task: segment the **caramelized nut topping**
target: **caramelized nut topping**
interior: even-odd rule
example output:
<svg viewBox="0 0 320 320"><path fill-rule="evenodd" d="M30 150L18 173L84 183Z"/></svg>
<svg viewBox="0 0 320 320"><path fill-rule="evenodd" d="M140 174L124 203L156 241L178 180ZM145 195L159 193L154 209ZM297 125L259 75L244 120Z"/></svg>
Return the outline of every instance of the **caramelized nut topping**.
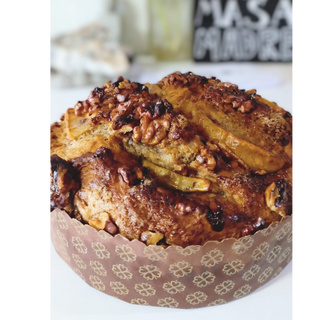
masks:
<svg viewBox="0 0 320 320"><path fill-rule="evenodd" d="M60 122L51 126L52 182L51 207L64 209L73 217L100 230L104 229L112 235L119 233L130 240L139 239L147 244L160 246L175 245L185 247L189 245L201 245L210 240L222 240L228 238L237 238L255 233L292 212L292 117L276 104L257 95L256 90L245 91L230 83L225 83L213 77L209 79L190 73L174 73L153 85L135 83L120 77L118 81L93 89L86 101L80 101L63 115Z"/></svg>
<svg viewBox="0 0 320 320"><path fill-rule="evenodd" d="M107 220L105 226L104 230L111 234L112 235L114 235L118 233L118 229L116 225L110 220Z"/></svg>

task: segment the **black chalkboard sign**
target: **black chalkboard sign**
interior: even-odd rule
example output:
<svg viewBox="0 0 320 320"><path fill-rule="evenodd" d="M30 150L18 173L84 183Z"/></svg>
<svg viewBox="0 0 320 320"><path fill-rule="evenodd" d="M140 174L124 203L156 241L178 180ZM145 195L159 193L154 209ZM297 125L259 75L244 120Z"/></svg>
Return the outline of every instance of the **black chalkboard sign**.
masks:
<svg viewBox="0 0 320 320"><path fill-rule="evenodd" d="M225 61L292 61L292 0L195 0L194 21L193 57L195 61L210 61L214 62Z"/></svg>

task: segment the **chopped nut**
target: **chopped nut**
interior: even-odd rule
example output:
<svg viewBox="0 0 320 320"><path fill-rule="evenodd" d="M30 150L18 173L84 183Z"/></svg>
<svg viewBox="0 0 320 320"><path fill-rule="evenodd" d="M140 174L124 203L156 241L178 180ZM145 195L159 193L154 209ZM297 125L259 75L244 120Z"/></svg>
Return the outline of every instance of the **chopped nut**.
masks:
<svg viewBox="0 0 320 320"><path fill-rule="evenodd" d="M248 90L247 89L246 94L251 95L252 94L256 94L257 90L255 89L250 89L252 90Z"/></svg>
<svg viewBox="0 0 320 320"><path fill-rule="evenodd" d="M121 103L125 101L126 101L126 100L128 96L128 95L117 94L116 97L117 101Z"/></svg>
<svg viewBox="0 0 320 320"><path fill-rule="evenodd" d="M116 225L114 224L110 218L109 214L105 212L103 212L99 214L99 217L88 221L89 225L99 230L104 230L113 235L115 235L117 232L118 234L118 229Z"/></svg>
<svg viewBox="0 0 320 320"><path fill-rule="evenodd" d="M214 170L214 169L216 166L216 162L213 156L212 155L208 155L207 160L207 168L210 170Z"/></svg>
<svg viewBox="0 0 320 320"><path fill-rule="evenodd" d="M116 225L110 220L107 220L105 224L105 226L104 230L111 234L112 235L114 235L118 233L118 229Z"/></svg>
<svg viewBox="0 0 320 320"><path fill-rule="evenodd" d="M118 169L118 173L119 173L123 181L130 186L133 184L133 176L131 172L130 168L126 167L119 167Z"/></svg>
<svg viewBox="0 0 320 320"><path fill-rule="evenodd" d="M140 127L135 127L134 130L134 134L133 139L137 142L141 140L143 140L141 141L150 145L155 145L161 142L167 135L167 133L170 127L170 125L169 121L165 120L155 119L157 120L152 120L150 116L146 115L141 118L140 123Z"/></svg>
<svg viewBox="0 0 320 320"><path fill-rule="evenodd" d="M104 86L104 87L109 88L111 87L111 81L109 81L105 83Z"/></svg>
<svg viewBox="0 0 320 320"><path fill-rule="evenodd" d="M142 138L150 145L155 145L159 143L167 136L167 132L170 126L169 122L167 120L161 121L163 120L153 120L150 124L147 130L146 135Z"/></svg>
<svg viewBox="0 0 320 320"><path fill-rule="evenodd" d="M242 237L248 235L252 234L254 230L252 226L248 226L244 228L243 228L241 232L241 235Z"/></svg>
<svg viewBox="0 0 320 320"><path fill-rule="evenodd" d="M150 123L148 127L143 136L143 140L146 140L144 141L149 142L149 140L151 140L154 136L156 131L154 126L153 123Z"/></svg>
<svg viewBox="0 0 320 320"><path fill-rule="evenodd" d="M198 155L196 158L197 161L201 164L205 163L204 162L204 158L202 156Z"/></svg>
<svg viewBox="0 0 320 320"><path fill-rule="evenodd" d="M243 102L238 110L242 112L243 113L249 112L250 110L254 108L254 106L252 100L248 100L248 101Z"/></svg>
<svg viewBox="0 0 320 320"><path fill-rule="evenodd" d="M201 164L205 162L206 163L206 167L210 170L214 170L214 169L216 166L216 161L213 155L210 153L209 152L207 148L202 148L200 152L200 156L197 156L196 160Z"/></svg>
<svg viewBox="0 0 320 320"><path fill-rule="evenodd" d="M173 169L173 171L178 173L184 176L186 176L188 172L188 170L186 166L184 165L180 165L174 164Z"/></svg>
<svg viewBox="0 0 320 320"><path fill-rule="evenodd" d="M176 208L180 211L184 213L185 211L185 204L183 203L178 203L177 205L176 203Z"/></svg>
<svg viewBox="0 0 320 320"><path fill-rule="evenodd" d="M139 126L135 126L137 127L134 127L133 131L133 135L132 137L135 142L137 142L137 143L141 141L142 135L141 128Z"/></svg>
<svg viewBox="0 0 320 320"><path fill-rule="evenodd" d="M140 121L140 128L142 136L144 137L145 133L146 132L148 127L152 120L149 116L146 115L142 117Z"/></svg>

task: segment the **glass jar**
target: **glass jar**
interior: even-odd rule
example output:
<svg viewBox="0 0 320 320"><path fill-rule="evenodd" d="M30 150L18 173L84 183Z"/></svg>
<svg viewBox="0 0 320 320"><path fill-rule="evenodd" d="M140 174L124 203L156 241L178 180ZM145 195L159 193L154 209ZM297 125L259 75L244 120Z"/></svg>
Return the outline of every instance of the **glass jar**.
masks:
<svg viewBox="0 0 320 320"><path fill-rule="evenodd" d="M166 61L189 60L192 56L192 11L194 2L190 0L149 0L150 32L149 44L150 52L153 55L159 60Z"/></svg>

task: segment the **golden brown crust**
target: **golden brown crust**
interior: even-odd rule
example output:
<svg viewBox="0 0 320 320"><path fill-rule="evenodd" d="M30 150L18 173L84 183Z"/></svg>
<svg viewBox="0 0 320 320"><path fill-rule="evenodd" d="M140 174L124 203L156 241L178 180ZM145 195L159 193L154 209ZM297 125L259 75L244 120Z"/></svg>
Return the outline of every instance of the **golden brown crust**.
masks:
<svg viewBox="0 0 320 320"><path fill-rule="evenodd" d="M216 79L209 79L191 74L173 73L155 85L132 83L121 78L116 82L93 90L87 100L77 103L73 109L68 109L60 123L52 124L51 149L54 163L61 164L53 167L53 207L63 208L71 214L98 229L104 229L112 234L120 233L129 239L139 239L149 244L157 243L186 246L192 244L202 244L210 240L220 240L230 237L237 238L254 232L269 225L273 221L279 221L283 215L291 214L292 206L292 146L291 117L285 110L257 95L255 90L245 91L230 83L223 83Z"/></svg>
<svg viewBox="0 0 320 320"><path fill-rule="evenodd" d="M257 172L274 172L283 168L291 166L291 125L285 120L286 111L276 105L256 95L255 89L248 92L240 90L236 85L222 82L214 78L209 79L195 75L191 73L185 74L173 73L158 83L162 93L172 104L177 112L184 114L189 120L201 130L201 122L205 121L210 125L211 133L203 132L207 136L216 141L218 145L232 152L235 157L242 160L253 170Z"/></svg>
<svg viewBox="0 0 320 320"><path fill-rule="evenodd" d="M51 129L50 133L51 133L50 137L51 141L50 147L51 151L51 154L58 154L60 149L64 149L65 147L65 135L66 137L65 126L64 121L59 122L61 123L56 122L51 125ZM60 151L63 152L62 150Z"/></svg>
<svg viewBox="0 0 320 320"><path fill-rule="evenodd" d="M173 244L183 246L194 244L202 244L209 240L219 240L230 237L239 238L250 228L251 232L272 221L262 212L256 216L236 211L237 206L217 197L205 198L198 197L194 194L188 195L181 192L168 190L161 187L143 167L131 162L122 163L115 161L109 149L101 148L94 153L86 153L82 157L76 158L69 162L60 159L61 165L53 170L55 176L63 175L67 166L79 174L73 176L81 181L81 186L74 195L73 205L76 213L80 214L83 220L91 225L100 229L110 228L110 225L116 226L115 230L129 239L143 239L144 234L151 231L162 235L167 244ZM70 190L77 183L71 179L64 181L63 188ZM236 180L232 183L240 185ZM235 184L232 189L237 190ZM60 202L55 205L60 207ZM64 202L61 207L66 207ZM139 178L139 172L143 173ZM60 191L58 184L56 189Z"/></svg>

